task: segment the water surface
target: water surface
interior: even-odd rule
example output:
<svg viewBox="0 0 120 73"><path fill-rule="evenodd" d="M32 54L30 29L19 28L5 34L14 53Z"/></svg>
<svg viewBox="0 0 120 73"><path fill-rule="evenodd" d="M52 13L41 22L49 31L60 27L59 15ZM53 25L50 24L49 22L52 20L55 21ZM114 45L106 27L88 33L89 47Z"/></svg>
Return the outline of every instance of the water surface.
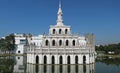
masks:
<svg viewBox="0 0 120 73"><path fill-rule="evenodd" d="M120 73L120 58L104 57L98 58L96 59L96 63L88 65L39 65L27 64L26 61L26 57L20 56L9 56L7 57L0 57L0 73Z"/></svg>

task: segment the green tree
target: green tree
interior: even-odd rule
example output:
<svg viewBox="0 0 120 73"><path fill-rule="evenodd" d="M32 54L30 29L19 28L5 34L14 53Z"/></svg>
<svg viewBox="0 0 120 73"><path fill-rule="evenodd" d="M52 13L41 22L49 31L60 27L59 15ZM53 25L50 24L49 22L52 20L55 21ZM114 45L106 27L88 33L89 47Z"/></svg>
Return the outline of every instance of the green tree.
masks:
<svg viewBox="0 0 120 73"><path fill-rule="evenodd" d="M5 51L13 51L15 48L15 38L14 34L9 34L11 35L6 36L4 40L3 38L1 39L0 40L0 50Z"/></svg>

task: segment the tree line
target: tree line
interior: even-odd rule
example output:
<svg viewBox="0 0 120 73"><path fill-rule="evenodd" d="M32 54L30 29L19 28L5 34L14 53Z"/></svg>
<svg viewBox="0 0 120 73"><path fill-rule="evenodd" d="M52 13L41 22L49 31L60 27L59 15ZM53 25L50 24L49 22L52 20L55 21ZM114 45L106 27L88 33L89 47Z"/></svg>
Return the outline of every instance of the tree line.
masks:
<svg viewBox="0 0 120 73"><path fill-rule="evenodd" d="M13 51L15 48L15 35L13 34L9 34L9 35L5 37L0 39L0 51Z"/></svg>
<svg viewBox="0 0 120 73"><path fill-rule="evenodd" d="M107 54L110 52L114 52L114 54L120 54L120 43L116 44L112 44L106 45L95 46L96 51L103 51Z"/></svg>

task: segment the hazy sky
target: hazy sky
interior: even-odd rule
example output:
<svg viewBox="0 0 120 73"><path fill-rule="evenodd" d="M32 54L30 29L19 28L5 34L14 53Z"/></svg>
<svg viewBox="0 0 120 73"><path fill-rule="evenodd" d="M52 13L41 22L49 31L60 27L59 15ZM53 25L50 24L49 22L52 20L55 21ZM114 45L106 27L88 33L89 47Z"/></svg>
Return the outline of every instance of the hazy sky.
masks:
<svg viewBox="0 0 120 73"><path fill-rule="evenodd" d="M64 24L72 26L71 27L73 35L74 33L78 33L80 35L84 35L87 33L93 33L95 34L95 38L96 44L103 44L116 43L120 42L120 0L62 0L62 6L63 14ZM31 33L34 35L43 34L44 32L48 33L50 25L55 25L56 23L59 0L0 0L0 37L6 36L7 35L11 33L19 33L17 34L24 33Z"/></svg>

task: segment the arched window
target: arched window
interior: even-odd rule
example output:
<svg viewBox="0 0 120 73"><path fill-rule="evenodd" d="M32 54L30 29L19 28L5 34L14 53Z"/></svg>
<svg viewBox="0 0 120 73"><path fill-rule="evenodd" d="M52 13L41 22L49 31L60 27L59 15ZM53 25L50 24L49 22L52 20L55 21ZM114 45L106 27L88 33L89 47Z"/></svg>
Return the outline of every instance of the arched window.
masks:
<svg viewBox="0 0 120 73"><path fill-rule="evenodd" d="M68 32L67 28L66 30L65 28L65 34L69 33Z"/></svg>
<svg viewBox="0 0 120 73"><path fill-rule="evenodd" d="M66 41L66 46L70 45L69 44L69 41L67 39Z"/></svg>
<svg viewBox="0 0 120 73"><path fill-rule="evenodd" d="M59 40L59 46L63 45L62 44L62 40Z"/></svg>
<svg viewBox="0 0 120 73"><path fill-rule="evenodd" d="M55 34L55 29L53 29L53 34Z"/></svg>
<svg viewBox="0 0 120 73"><path fill-rule="evenodd" d="M52 41L52 46L55 46L55 40Z"/></svg>
<svg viewBox="0 0 120 73"><path fill-rule="evenodd" d="M61 28L60 30L59 28L59 34L63 33L62 32Z"/></svg>
<svg viewBox="0 0 120 73"><path fill-rule="evenodd" d="M46 46L48 46L48 40L45 41Z"/></svg>
<svg viewBox="0 0 120 73"><path fill-rule="evenodd" d="M73 45L74 47L75 45L75 41L74 39L72 43Z"/></svg>

